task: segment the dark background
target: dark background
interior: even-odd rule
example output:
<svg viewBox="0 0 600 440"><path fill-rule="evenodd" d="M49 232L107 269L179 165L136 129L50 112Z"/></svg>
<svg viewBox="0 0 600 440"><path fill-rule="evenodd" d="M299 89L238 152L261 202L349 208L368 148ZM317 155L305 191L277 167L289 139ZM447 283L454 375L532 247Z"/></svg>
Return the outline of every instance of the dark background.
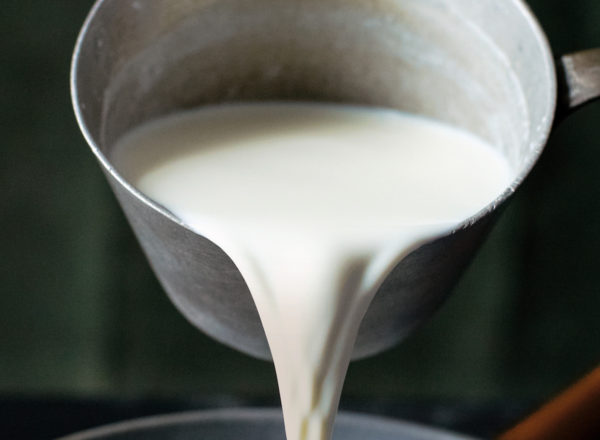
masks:
<svg viewBox="0 0 600 440"><path fill-rule="evenodd" d="M276 386L273 366L222 347L196 330L177 313L160 289L75 123L68 90L69 63L76 36L92 1L3 0L0 18L0 123L2 139L0 154L0 398L191 398L209 396L239 396L255 399L276 399ZM343 399L453 400L468 402L541 402L600 363L600 184L597 177L600 166L600 105L593 104L573 116L556 131L539 166L518 193L445 307L425 326L403 344L379 356L350 365ZM530 5L539 18L557 54L600 45L600 3L596 0L531 0Z"/></svg>

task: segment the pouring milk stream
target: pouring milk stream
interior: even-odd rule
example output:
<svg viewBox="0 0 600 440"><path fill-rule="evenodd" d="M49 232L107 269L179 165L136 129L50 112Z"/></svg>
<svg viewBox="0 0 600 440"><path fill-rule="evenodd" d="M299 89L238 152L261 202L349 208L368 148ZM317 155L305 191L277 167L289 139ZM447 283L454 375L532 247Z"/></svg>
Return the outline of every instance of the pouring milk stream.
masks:
<svg viewBox="0 0 600 440"><path fill-rule="evenodd" d="M449 232L490 203L508 186L515 174L504 158L491 147L473 135L434 121L389 110L313 103L256 103L213 106L169 116L140 126L120 139L112 158L118 171L136 187L181 219L185 224L215 242L232 258L248 284L263 324L276 369L288 440L329 440L345 376L360 322L379 286L391 269L414 248Z"/></svg>

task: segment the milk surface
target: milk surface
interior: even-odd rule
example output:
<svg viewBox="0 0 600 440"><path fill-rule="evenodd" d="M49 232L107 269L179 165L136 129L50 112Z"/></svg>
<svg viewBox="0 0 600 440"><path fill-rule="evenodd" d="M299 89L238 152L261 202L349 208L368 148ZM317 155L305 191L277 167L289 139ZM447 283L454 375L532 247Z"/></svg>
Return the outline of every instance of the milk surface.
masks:
<svg viewBox="0 0 600 440"><path fill-rule="evenodd" d="M372 298L386 275L401 259L418 246L448 232L492 202L510 183L513 173L505 160L488 145L471 135L433 121L388 110L320 104L296 103L268 103L213 106L157 120L134 130L121 139L112 158L118 171L142 192L172 212L188 226L216 243L232 258L248 284L267 336L276 369L288 440L328 440L359 324Z"/></svg>

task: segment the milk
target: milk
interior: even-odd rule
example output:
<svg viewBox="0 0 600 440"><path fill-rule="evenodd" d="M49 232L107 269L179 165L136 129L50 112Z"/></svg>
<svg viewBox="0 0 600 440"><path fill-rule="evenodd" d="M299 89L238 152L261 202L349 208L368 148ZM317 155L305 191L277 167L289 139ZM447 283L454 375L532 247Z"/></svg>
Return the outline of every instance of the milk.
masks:
<svg viewBox="0 0 600 440"><path fill-rule="evenodd" d="M328 440L359 324L381 282L399 261L418 246L447 233L495 199L509 185L513 172L503 157L477 137L433 121L388 110L346 106L300 103L268 103L213 106L175 115L146 124L121 138L112 159L120 173L142 192L172 212L188 226L218 244L233 260L250 288L268 339L277 375L288 440Z"/></svg>

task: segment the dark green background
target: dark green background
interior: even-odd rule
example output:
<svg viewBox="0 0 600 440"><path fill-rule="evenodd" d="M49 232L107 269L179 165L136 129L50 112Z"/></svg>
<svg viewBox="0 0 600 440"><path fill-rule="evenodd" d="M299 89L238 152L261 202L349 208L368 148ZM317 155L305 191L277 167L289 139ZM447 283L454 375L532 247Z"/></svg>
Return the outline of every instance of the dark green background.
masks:
<svg viewBox="0 0 600 440"><path fill-rule="evenodd" d="M0 120L2 146L0 156L0 395L141 396L190 397L223 394L257 397L275 397L276 385L272 366L224 348L195 330L176 312L158 286L75 123L69 99L68 74L72 46L92 1L3 0L0 18ZM480 254L443 310L408 341L385 354L350 365L344 396L474 400L515 399L543 400L600 362L600 272L597 265L600 246L600 145L600 105L590 105L557 129L543 160L510 205ZM596 0L535 0L530 3L547 31L556 54L600 45L600 3Z"/></svg>

